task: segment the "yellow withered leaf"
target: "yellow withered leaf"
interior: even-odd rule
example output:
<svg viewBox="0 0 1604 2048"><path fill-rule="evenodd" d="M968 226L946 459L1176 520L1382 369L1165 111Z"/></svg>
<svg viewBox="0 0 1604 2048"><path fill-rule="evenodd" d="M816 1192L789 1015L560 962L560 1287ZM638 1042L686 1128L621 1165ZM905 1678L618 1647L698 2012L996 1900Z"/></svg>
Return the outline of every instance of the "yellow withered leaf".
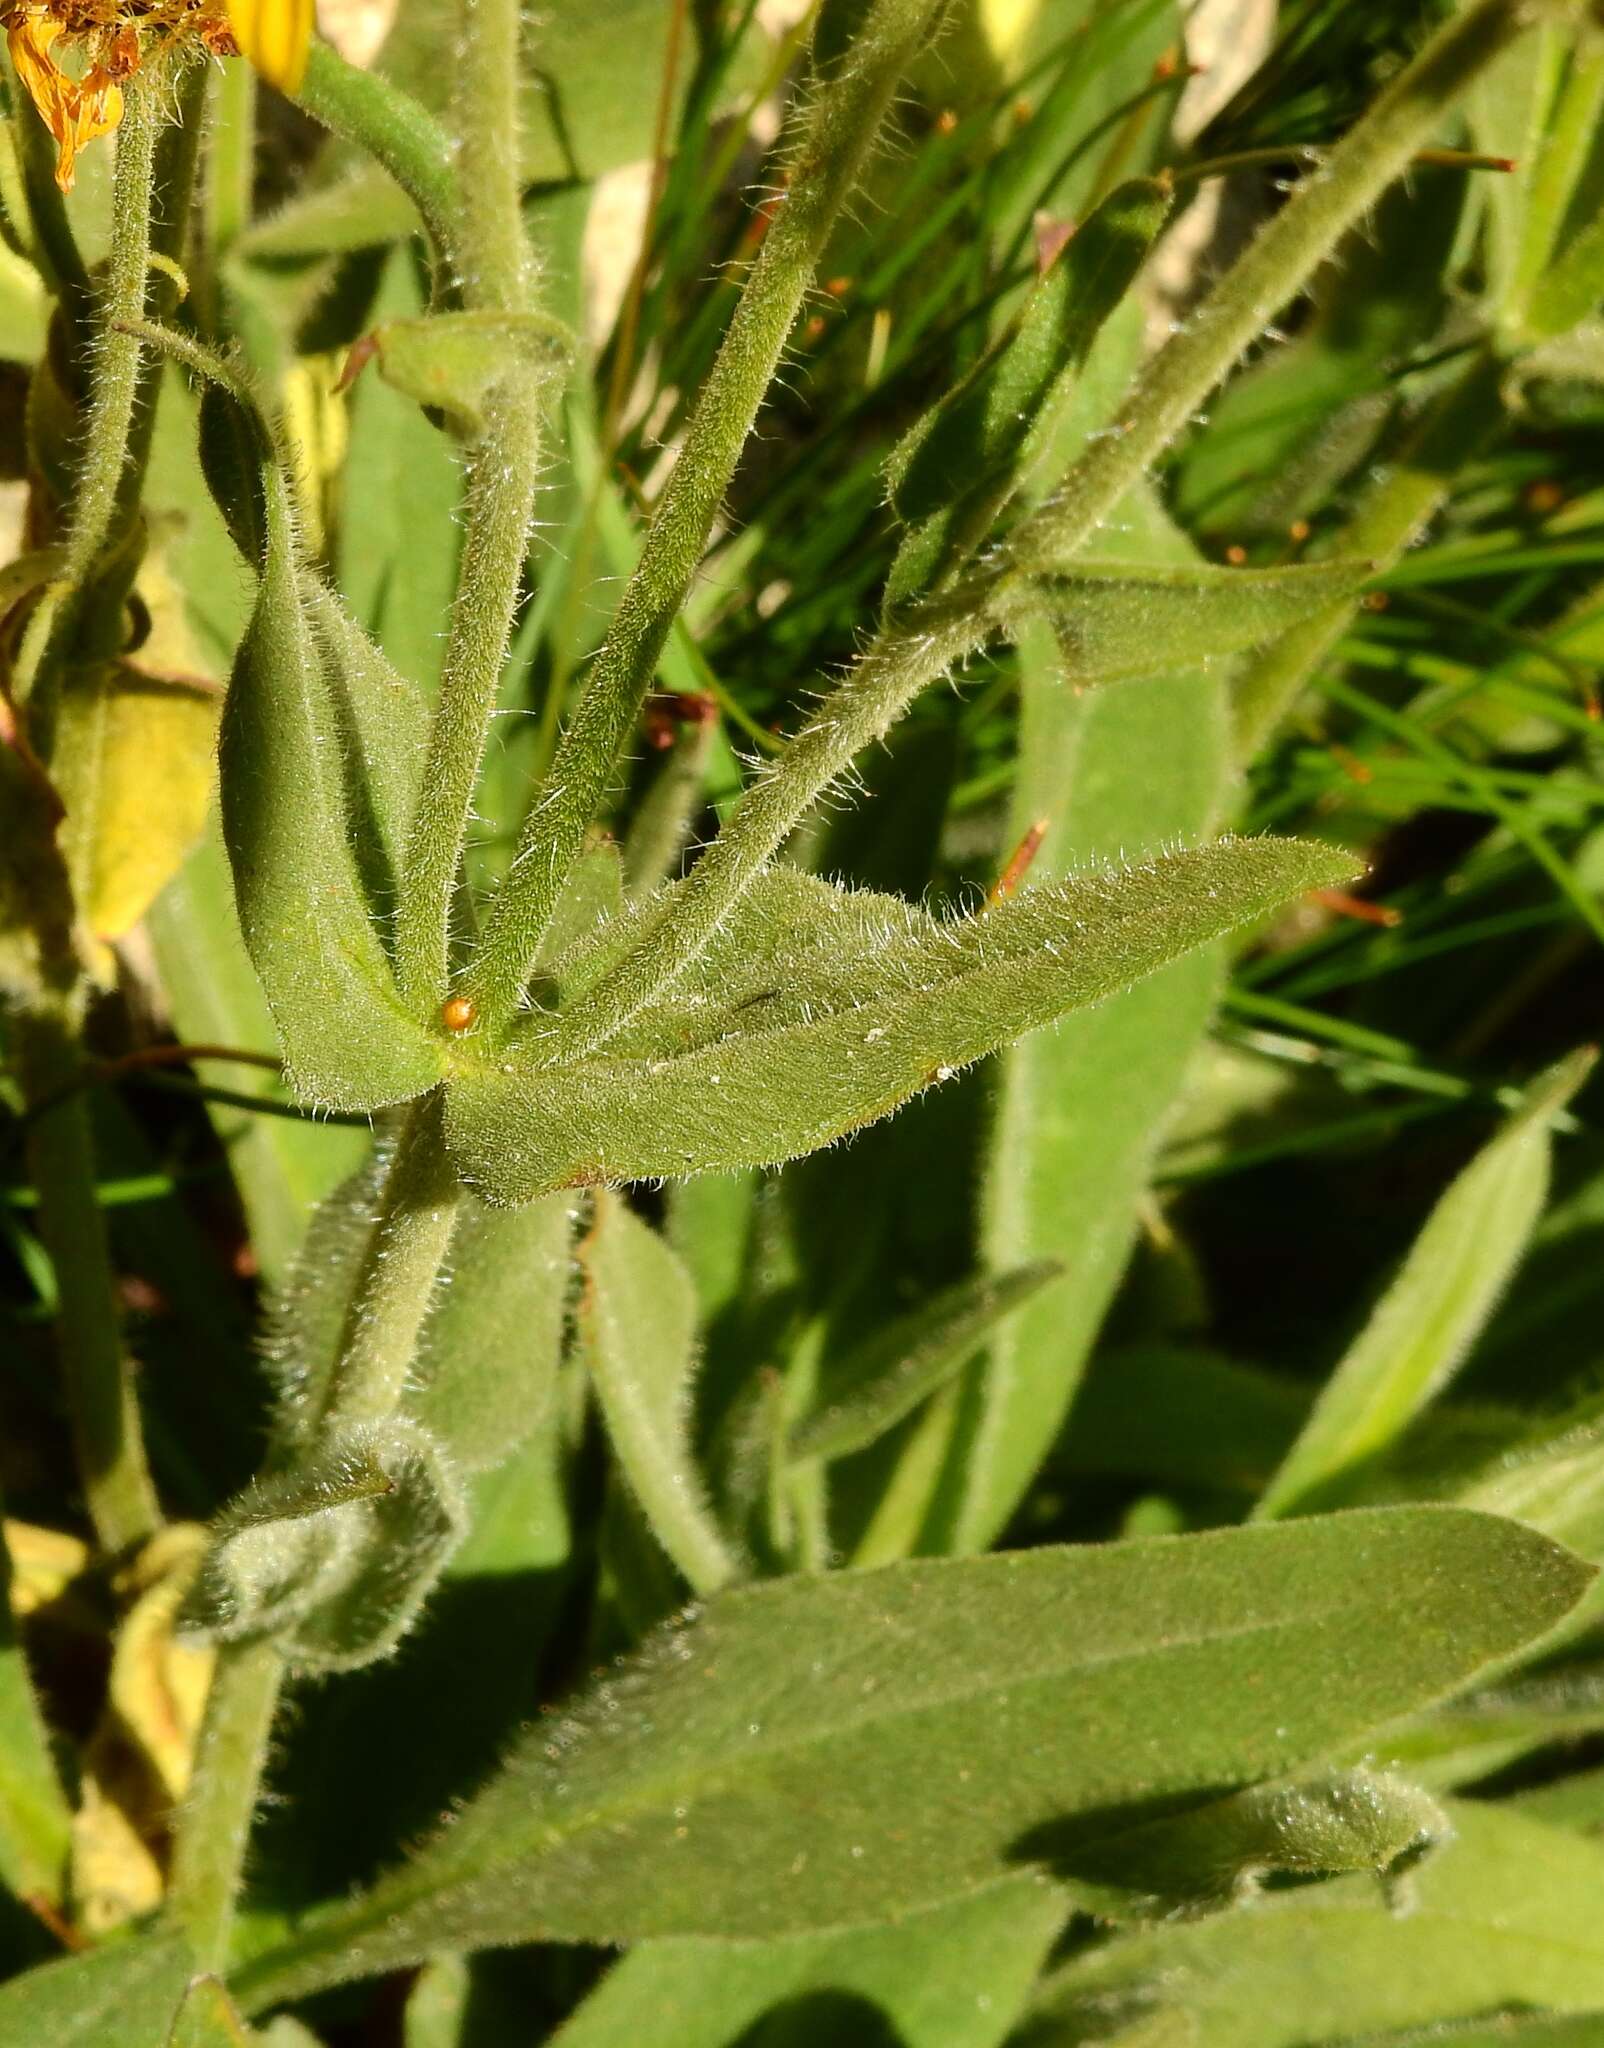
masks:
<svg viewBox="0 0 1604 2048"><path fill-rule="evenodd" d="M149 672L128 661L101 666L73 677L63 693L57 749L57 780L66 811L61 837L83 922L95 939L105 943L125 935L140 919L181 865L203 829L212 779L220 694L202 678Z"/></svg>
<svg viewBox="0 0 1604 2048"><path fill-rule="evenodd" d="M124 1576L119 1590L133 1599L116 1638L105 1710L83 1756L82 1799L72 1825L72 1884L79 1922L95 1936L160 1906L165 1888L164 1863L171 1813L186 1792L215 1654L210 1648L179 1642L174 1635L177 1615L207 1541L200 1525L172 1524L144 1547Z"/></svg>

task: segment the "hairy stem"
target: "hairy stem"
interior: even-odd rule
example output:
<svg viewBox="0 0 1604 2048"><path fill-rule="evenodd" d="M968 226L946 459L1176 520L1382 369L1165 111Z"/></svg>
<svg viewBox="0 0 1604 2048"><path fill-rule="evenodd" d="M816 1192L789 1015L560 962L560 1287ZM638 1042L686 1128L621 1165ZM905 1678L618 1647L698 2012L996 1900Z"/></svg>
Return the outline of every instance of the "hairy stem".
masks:
<svg viewBox="0 0 1604 2048"><path fill-rule="evenodd" d="M1047 505L1028 522L1021 539L1037 555L1070 555L1094 533L1264 331L1403 171L1474 77L1508 46L1533 17L1526 0L1474 0L1446 24L1318 167L1310 173L1197 312L1147 365L1108 431L1089 445Z"/></svg>
<svg viewBox="0 0 1604 2048"><path fill-rule="evenodd" d="M510 377L486 402L486 429L471 455L466 494L466 531L441 688L431 727L426 765L402 863L397 962L403 991L419 1008L442 1001L448 986L451 908L476 785L517 605L539 474L540 414L535 393ZM523 309L531 292L533 263L522 221L517 97L521 18L517 0L463 0L456 94L462 192L456 252L464 301L471 310L513 312Z"/></svg>
<svg viewBox="0 0 1604 2048"><path fill-rule="evenodd" d="M226 1965L232 1921L283 1675L283 1662L275 1643L255 1642L221 1647L208 1697L189 1795L179 1816L168 1908L187 1934L199 1969L221 1972Z"/></svg>
<svg viewBox="0 0 1604 2048"><path fill-rule="evenodd" d="M147 362L136 328L151 298L158 316L170 311L177 295L176 280L158 271L152 292L152 253L177 259L183 248L198 150L205 81L204 66L188 63L177 74L178 123L168 119L176 79L167 66L147 66L128 83L115 163L107 276L97 299L89 408L66 526L63 574L30 618L13 682L16 696L29 698L30 735L38 752L49 758L58 692L74 657L106 657L119 650L124 632L123 606L139 563L136 518L153 433L156 368Z"/></svg>
<svg viewBox="0 0 1604 2048"><path fill-rule="evenodd" d="M39 1197L39 1229L54 1268L58 1291L57 1334L75 1457L84 1498L99 1546L114 1557L142 1543L159 1527L160 1516L143 1444L136 1400L123 1344L105 1218L98 1199L87 1093L82 1089L82 1058L76 1037L82 1005L69 993L46 996L15 1019L15 1042L27 1100L40 1106L26 1126L30 1173Z"/></svg>
<svg viewBox="0 0 1604 2048"><path fill-rule="evenodd" d="M630 954L563 1018L559 1031L560 1057L580 1058L613 1035L701 953L740 897L823 793L848 769L856 756L885 733L924 689L985 642L992 630L989 613L965 591L944 607L927 603L898 627L882 633L852 671L747 790L734 814L683 883L671 915L656 925Z"/></svg>
<svg viewBox="0 0 1604 2048"><path fill-rule="evenodd" d="M1139 381L1113 430L1090 446L1049 504L1022 524L1015 548L1003 552L988 578L1000 582L1015 561L1068 556L1089 537L1273 317L1299 291L1440 122L1446 105L1520 31L1526 16L1520 0L1479 0L1429 44L1250 248L1189 326L1162 350ZM805 809L865 744L885 731L926 684L987 638L988 576L969 583L967 597L920 609L878 635L854 671L743 802L731 824L700 862L671 912L640 950L597 986L561 1029L562 1051L577 1055L606 1040L694 959ZM510 927L552 888L569 827L541 830L537 805L519 864L544 863L543 871L503 891L469 984L496 1007L513 1000L527 960ZM553 772L554 786L591 702L608 655L603 656ZM554 815L572 799L572 791L556 785L541 800Z"/></svg>
<svg viewBox="0 0 1604 2048"><path fill-rule="evenodd" d="M461 189L450 136L432 114L411 96L377 74L348 65L329 45L313 40L297 103L327 130L365 152L391 176L418 208L439 257L451 267L461 209Z"/></svg>
<svg viewBox="0 0 1604 2048"><path fill-rule="evenodd" d="M109 266L101 308L102 333L95 357L92 398L67 541L66 577L75 588L83 586L106 546L123 500L123 480L143 356L141 344L114 324L144 315L150 272L152 199L158 141L162 126L165 79L141 70L128 84L116 149Z"/></svg>
<svg viewBox="0 0 1604 2048"><path fill-rule="evenodd" d="M543 934L652 682L663 645L679 611L831 229L868 156L898 81L940 11L934 0L875 0L857 40L822 83L753 270L690 420L685 438L602 651L529 814L516 858L496 898L483 942L462 985L489 1022L500 1027L513 1015Z"/></svg>
<svg viewBox="0 0 1604 2048"><path fill-rule="evenodd" d="M383 1421L394 1413L405 1389L423 1327L446 1257L462 1193L441 1140L438 1097L430 1096L409 1109L379 1197L378 1210L347 1313L340 1351L319 1424Z"/></svg>
<svg viewBox="0 0 1604 2048"><path fill-rule="evenodd" d="M437 1098L426 1098L409 1109L380 1194L378 1210L347 1312L340 1354L313 1437L331 1424L382 1420L394 1412L404 1392L418 1340L449 1245L460 1193L441 1141ZM171 1903L195 1948L202 1968L222 1969L283 1670L282 1656L274 1642L223 1645L206 1713L192 1793L180 1820Z"/></svg>

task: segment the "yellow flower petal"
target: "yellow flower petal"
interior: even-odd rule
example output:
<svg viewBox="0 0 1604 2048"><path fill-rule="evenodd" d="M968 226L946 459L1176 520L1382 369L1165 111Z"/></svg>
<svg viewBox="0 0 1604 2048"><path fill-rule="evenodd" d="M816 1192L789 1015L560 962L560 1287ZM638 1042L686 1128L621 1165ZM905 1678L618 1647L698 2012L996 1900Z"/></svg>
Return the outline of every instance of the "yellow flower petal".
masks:
<svg viewBox="0 0 1604 2048"><path fill-rule="evenodd" d="M241 51L264 77L283 92L294 94L304 77L313 24L314 0L227 0L230 26Z"/></svg>

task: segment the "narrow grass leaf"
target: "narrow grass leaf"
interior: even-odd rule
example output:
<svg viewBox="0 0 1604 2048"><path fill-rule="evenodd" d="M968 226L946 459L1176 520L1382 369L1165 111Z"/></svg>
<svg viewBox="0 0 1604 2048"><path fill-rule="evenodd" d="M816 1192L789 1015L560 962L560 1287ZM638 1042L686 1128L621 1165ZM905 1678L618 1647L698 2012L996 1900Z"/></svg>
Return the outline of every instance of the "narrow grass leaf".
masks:
<svg viewBox="0 0 1604 2048"><path fill-rule="evenodd" d="M1522 1256L1540 1217L1548 1186L1551 1118L1583 1082L1594 1060L1591 1053L1573 1058L1534 1086L1528 1099L1443 1196L1417 1238L1401 1269L1323 1391L1303 1430L1260 1502L1259 1516L1281 1515L1315 1500L1355 1468L1382 1453L1449 1382L1482 1330Z"/></svg>
<svg viewBox="0 0 1604 2048"><path fill-rule="evenodd" d="M564 1187L783 1163L870 1123L1008 1041L1118 992L1300 891L1348 874L1348 857L1294 841L1240 840L1172 855L1121 872L1082 875L1058 886L1033 889L982 916L943 922L894 899L841 896L827 916L814 916L805 943L749 964L744 988L726 989L726 1006L713 1009L686 976L659 1006L635 1019L623 1050L560 1065L542 1062L540 1038L491 1067L465 1068L447 1086L447 1137L464 1176L490 1200L515 1204ZM800 969L804 955L809 975L775 976L776 956ZM703 976L714 977L725 954L709 947ZM841 951L831 952L832 918Z"/></svg>
<svg viewBox="0 0 1604 2048"><path fill-rule="evenodd" d="M896 1564L879 1571L790 1578L728 1593L665 1629L571 1710L534 1728L468 1809L369 1897L332 1910L243 1971L240 1995L266 2003L454 1948L542 1939L627 1942L668 1935L761 1938L870 1923L966 1894L1024 1866L1051 1867L1153 1814L1307 1767L1461 1685L1480 1667L1541 1635L1572 1607L1592 1578L1588 1567L1522 1526L1451 1509L1375 1511L1196 1536Z"/></svg>
<svg viewBox="0 0 1604 2048"><path fill-rule="evenodd" d="M848 1390L793 1430L789 1448L793 1459L838 1459L866 1449L955 1376L981 1339L1014 1309L1059 1277L1064 1268L1055 1261L1041 1261L995 1277L984 1276L958 1283L879 1331L834 1368L831 1379Z"/></svg>

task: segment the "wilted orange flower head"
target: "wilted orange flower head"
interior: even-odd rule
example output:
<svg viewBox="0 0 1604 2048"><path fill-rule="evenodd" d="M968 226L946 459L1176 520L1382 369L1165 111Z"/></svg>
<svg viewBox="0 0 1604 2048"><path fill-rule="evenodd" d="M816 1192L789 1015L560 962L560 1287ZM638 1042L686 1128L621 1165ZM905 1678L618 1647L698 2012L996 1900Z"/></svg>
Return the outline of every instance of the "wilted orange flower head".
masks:
<svg viewBox="0 0 1604 2048"><path fill-rule="evenodd" d="M218 56L246 55L275 86L294 92L304 75L312 25L313 0L11 0L0 8L16 73L57 143L57 181L63 191L71 190L79 148L116 127L123 113L123 85L146 61L181 43Z"/></svg>

